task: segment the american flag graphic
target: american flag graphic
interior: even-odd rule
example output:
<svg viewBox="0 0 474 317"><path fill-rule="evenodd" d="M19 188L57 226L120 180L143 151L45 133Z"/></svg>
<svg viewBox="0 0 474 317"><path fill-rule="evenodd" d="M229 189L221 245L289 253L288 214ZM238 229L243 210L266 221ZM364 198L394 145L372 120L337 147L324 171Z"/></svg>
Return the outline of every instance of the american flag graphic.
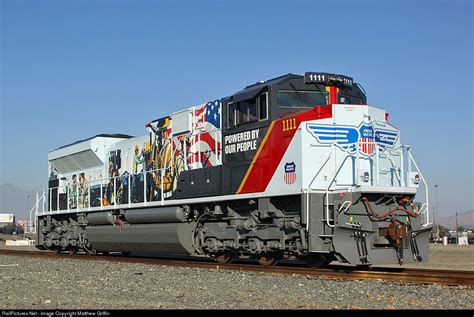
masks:
<svg viewBox="0 0 474 317"><path fill-rule="evenodd" d="M220 162L221 136L220 130L221 124L221 100L215 100L195 107L193 111L193 116L192 135L190 138L190 146L187 160L191 169L197 168L214 166Z"/></svg>
<svg viewBox="0 0 474 317"><path fill-rule="evenodd" d="M361 126L360 131L360 137L358 141L359 143L359 149L361 153L368 156L372 156L375 152L375 146L376 146L374 138L374 130L372 126L365 124Z"/></svg>
<svg viewBox="0 0 474 317"><path fill-rule="evenodd" d="M284 165L285 174L284 175L284 179L285 183L290 184L294 184L296 180L296 164L293 162L289 162Z"/></svg>

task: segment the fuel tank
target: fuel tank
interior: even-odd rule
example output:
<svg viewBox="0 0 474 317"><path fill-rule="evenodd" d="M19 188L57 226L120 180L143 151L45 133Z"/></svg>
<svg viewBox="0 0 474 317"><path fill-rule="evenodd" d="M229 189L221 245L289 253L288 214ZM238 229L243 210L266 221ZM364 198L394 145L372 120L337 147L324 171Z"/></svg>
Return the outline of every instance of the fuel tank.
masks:
<svg viewBox="0 0 474 317"><path fill-rule="evenodd" d="M147 223L145 224L123 224L122 226L112 225L99 225L87 227L85 232L86 238L89 242L97 251L101 252L105 251L110 252L116 251L129 252L171 253L178 254L193 254L194 250L192 242L193 234L196 223Z"/></svg>

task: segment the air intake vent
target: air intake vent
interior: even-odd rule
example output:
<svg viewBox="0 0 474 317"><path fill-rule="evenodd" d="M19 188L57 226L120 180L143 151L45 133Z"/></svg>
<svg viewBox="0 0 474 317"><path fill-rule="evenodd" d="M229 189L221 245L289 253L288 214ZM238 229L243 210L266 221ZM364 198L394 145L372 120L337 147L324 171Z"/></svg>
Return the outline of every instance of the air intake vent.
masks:
<svg viewBox="0 0 474 317"><path fill-rule="evenodd" d="M64 174L82 170L89 169L103 166L102 162L92 150L84 151L65 156L60 158L51 160L50 162L59 173Z"/></svg>

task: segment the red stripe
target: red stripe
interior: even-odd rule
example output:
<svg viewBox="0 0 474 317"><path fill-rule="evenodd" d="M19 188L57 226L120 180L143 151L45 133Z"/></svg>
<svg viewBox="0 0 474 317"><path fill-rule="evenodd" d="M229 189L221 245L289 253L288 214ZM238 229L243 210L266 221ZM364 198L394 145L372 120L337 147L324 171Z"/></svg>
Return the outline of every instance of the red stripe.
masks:
<svg viewBox="0 0 474 317"><path fill-rule="evenodd" d="M298 129L294 129L283 131L283 121L296 119L296 127L299 127L301 122L328 118L332 117L332 105L318 106L290 117L287 117L276 120L273 129L269 132L270 134L254 163L253 168L250 165L251 170L242 187L239 193L261 192L265 190L274 174L284 155L293 137Z"/></svg>
<svg viewBox="0 0 474 317"><path fill-rule="evenodd" d="M331 86L329 88L329 103L332 104L336 104L338 103L337 96L337 87Z"/></svg>
<svg viewBox="0 0 474 317"><path fill-rule="evenodd" d="M194 114L195 116L199 116L206 108L207 104L199 108L195 109L195 113Z"/></svg>

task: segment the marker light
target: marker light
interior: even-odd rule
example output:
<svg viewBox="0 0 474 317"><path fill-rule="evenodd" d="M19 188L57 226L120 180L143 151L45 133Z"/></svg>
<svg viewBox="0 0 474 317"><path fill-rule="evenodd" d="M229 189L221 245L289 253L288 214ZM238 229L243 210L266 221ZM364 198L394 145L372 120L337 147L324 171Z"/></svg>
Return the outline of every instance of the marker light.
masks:
<svg viewBox="0 0 474 317"><path fill-rule="evenodd" d="M420 180L420 176L419 174L415 174L413 178L413 183L415 184L419 184Z"/></svg>

